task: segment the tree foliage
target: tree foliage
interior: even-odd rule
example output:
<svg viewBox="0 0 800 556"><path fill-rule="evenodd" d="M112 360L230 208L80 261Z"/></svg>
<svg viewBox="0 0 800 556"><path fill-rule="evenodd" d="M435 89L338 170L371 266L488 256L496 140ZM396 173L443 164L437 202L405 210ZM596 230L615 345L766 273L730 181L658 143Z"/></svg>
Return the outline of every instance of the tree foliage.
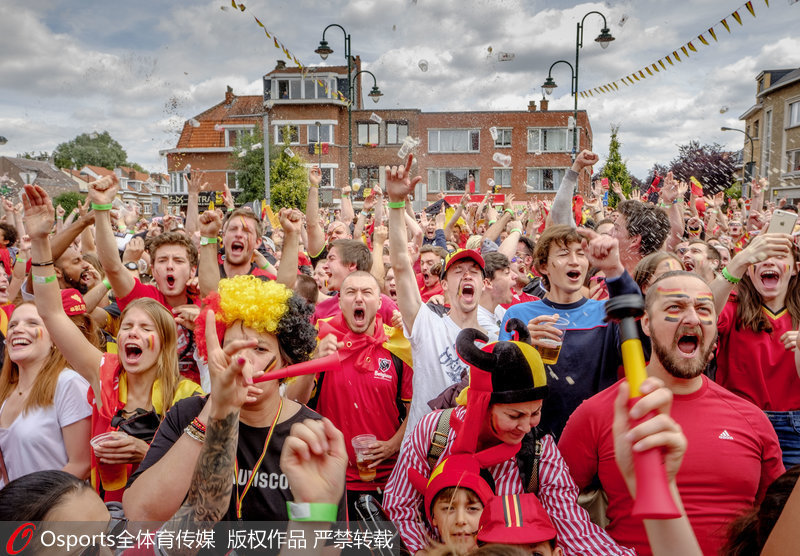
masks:
<svg viewBox="0 0 800 556"><path fill-rule="evenodd" d="M631 178L626 165L622 158L620 150L621 146L618 136L619 126L612 125L608 156L603 170L600 176L608 178L609 183L618 182L621 186L623 191L626 195L630 195L632 185ZM619 200L612 190L609 193L609 205L614 208Z"/></svg>
<svg viewBox="0 0 800 556"><path fill-rule="evenodd" d="M724 150L718 143L701 145L699 141L693 140L687 144L678 146L678 156L671 161L670 169L676 179L688 182L693 175L704 186L705 194L712 194L718 191L730 188L734 180L734 163L730 153Z"/></svg>
<svg viewBox="0 0 800 556"><path fill-rule="evenodd" d="M86 165L92 165L112 169L119 166L126 165L127 154L120 144L110 136L109 132L105 131L101 133L84 133L67 142L60 143L53 152L55 165L60 168L72 168L79 169Z"/></svg>
<svg viewBox="0 0 800 556"><path fill-rule="evenodd" d="M67 216L77 207L79 202L84 202L86 195L76 192L65 192L53 198L53 205L56 206L60 205L65 209Z"/></svg>
<svg viewBox="0 0 800 556"><path fill-rule="evenodd" d="M41 151L38 153L31 151L30 152L18 153L16 158L22 158L32 160L41 161L45 161L45 162L49 160L51 155L45 151Z"/></svg>
<svg viewBox="0 0 800 556"><path fill-rule="evenodd" d="M303 165L303 161L291 150L289 141L290 133L283 133L286 139L283 145L275 145L270 150L270 187L271 207L275 210L286 207L305 210L308 189L307 170ZM241 192L237 197L237 203L245 203L264 199L264 161L263 138L261 132L257 131L248 137L244 137L232 156L232 166L237 172L237 178Z"/></svg>

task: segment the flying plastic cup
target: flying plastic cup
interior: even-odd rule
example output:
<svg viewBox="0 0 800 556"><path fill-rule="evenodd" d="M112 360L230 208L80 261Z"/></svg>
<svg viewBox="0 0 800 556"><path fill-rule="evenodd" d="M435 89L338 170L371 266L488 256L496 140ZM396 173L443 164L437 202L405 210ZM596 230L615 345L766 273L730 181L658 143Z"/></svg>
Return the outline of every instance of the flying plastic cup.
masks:
<svg viewBox="0 0 800 556"><path fill-rule="evenodd" d="M494 153L492 157L493 161L505 167L509 167L512 161L511 156L500 153Z"/></svg>

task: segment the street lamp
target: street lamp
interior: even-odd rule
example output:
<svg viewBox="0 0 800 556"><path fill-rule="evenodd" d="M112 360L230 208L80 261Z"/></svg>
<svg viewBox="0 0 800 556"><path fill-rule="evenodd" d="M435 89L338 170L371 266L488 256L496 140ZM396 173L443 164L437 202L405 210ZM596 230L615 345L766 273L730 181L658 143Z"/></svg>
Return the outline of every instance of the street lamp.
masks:
<svg viewBox="0 0 800 556"><path fill-rule="evenodd" d="M578 139L578 100L579 58L580 50L583 45L583 41L584 21L589 15L596 14L603 18L603 27L600 33L594 40L604 49L615 39L611 34L607 24L606 18L600 11L591 11L585 14L577 25L576 34L576 47L575 62L574 66L568 62L560 60L552 64L548 73L548 77L542 87L549 96L557 86L551 75L552 68L559 63L565 63L572 69L571 93L574 97L574 115L575 125L573 131L573 159L577 157Z"/></svg>
<svg viewBox="0 0 800 556"><path fill-rule="evenodd" d="M374 74L366 70L361 70L353 76L352 71L351 36L340 24L329 24L323 31L322 39L315 53L319 54L322 60L326 60L330 54L334 52L325 39L325 34L328 29L332 27L337 27L343 32L345 41L345 55L347 62L347 84L349 97L349 101L347 105L348 115L348 187L352 182L352 106L355 99L354 93L355 79L360 73L369 73L373 78L374 84L368 96L377 104L382 94L378 87Z"/></svg>
<svg viewBox="0 0 800 556"><path fill-rule="evenodd" d="M753 138L744 130L722 126L720 131L735 131L743 133L750 144L750 159L747 166L747 171L743 177L742 191L743 195L749 195L749 184L754 175L754 154L753 156L754 147Z"/></svg>

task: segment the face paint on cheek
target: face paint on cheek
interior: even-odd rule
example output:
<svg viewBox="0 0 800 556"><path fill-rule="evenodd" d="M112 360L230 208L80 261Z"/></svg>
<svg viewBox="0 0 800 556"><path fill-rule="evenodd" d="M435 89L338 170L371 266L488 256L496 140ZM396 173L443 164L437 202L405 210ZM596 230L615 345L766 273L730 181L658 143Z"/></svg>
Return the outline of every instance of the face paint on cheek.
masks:
<svg viewBox="0 0 800 556"><path fill-rule="evenodd" d="M154 335L151 334L147 339L147 346L149 350L152 350L154 346Z"/></svg>
<svg viewBox="0 0 800 556"><path fill-rule="evenodd" d="M701 323L702 324L706 326L710 326L714 324L713 320L709 318L700 318L699 320Z"/></svg>
<svg viewBox="0 0 800 556"><path fill-rule="evenodd" d="M36 333L36 338L38 339L42 339L43 337L43 331L41 328L37 328Z"/></svg>
<svg viewBox="0 0 800 556"><path fill-rule="evenodd" d="M675 323L679 322L679 319L676 317L669 316L665 316L664 319L666 322Z"/></svg>

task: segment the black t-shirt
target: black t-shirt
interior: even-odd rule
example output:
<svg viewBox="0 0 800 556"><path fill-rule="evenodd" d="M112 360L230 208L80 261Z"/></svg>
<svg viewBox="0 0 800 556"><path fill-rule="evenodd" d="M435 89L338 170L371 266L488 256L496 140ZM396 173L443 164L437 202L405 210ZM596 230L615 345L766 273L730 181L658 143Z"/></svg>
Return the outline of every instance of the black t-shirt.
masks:
<svg viewBox="0 0 800 556"><path fill-rule="evenodd" d="M281 450L293 424L308 419L321 419L320 415L303 405L300 410L288 420L276 425L265 456L251 486L242 502L242 521L288 521L286 502L293 500L287 479L280 469L279 465ZM185 427L201 412L208 398L196 396L181 400L168 411L144 459L127 483L129 487L140 474L158 461L182 435ZM263 449L270 427L256 428L240 422L237 452L238 475L233 489L229 508L222 520L236 520L236 496L242 492ZM340 505L340 519L344 517L343 501Z"/></svg>

